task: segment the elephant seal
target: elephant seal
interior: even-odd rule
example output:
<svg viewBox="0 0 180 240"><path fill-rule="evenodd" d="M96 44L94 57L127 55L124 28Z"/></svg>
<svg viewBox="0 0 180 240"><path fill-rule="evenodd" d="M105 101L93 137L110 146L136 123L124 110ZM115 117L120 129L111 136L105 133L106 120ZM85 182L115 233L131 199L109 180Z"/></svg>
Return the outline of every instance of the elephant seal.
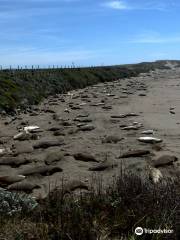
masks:
<svg viewBox="0 0 180 240"><path fill-rule="evenodd" d="M2 186L12 184L18 182L19 182L25 179L25 176L23 175L7 175L3 176L0 176L0 185L4 185Z"/></svg>
<svg viewBox="0 0 180 240"><path fill-rule="evenodd" d="M8 165L14 167L20 167L18 166L23 165L31 162L31 160L25 157L14 157L10 156L8 157L4 157L0 158L0 165Z"/></svg>
<svg viewBox="0 0 180 240"><path fill-rule="evenodd" d="M46 176L51 175L57 172L61 172L63 171L60 167L56 166L42 165L43 166L32 167L21 171L21 174L26 176L33 175L39 175Z"/></svg>
<svg viewBox="0 0 180 240"><path fill-rule="evenodd" d="M173 165L174 162L178 161L178 158L175 156L168 155L164 155L162 156L161 156L157 159L153 161L152 162L154 167L157 167L155 168L166 166Z"/></svg>
<svg viewBox="0 0 180 240"><path fill-rule="evenodd" d="M13 190L20 191L28 193L31 193L33 189L37 188L41 188L40 187L38 184L29 182L19 182L12 184L8 186L8 190Z"/></svg>
<svg viewBox="0 0 180 240"><path fill-rule="evenodd" d="M87 162L100 162L95 158L96 157L91 154L83 152L82 153L80 152L78 153L73 154L73 156L75 159L75 160Z"/></svg>

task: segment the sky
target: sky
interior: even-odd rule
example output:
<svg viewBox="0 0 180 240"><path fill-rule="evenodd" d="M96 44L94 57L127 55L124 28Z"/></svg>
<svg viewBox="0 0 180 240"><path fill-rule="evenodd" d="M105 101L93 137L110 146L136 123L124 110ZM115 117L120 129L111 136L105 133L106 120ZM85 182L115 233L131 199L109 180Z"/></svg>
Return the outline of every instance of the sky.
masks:
<svg viewBox="0 0 180 240"><path fill-rule="evenodd" d="M110 65L132 63L147 61L152 61L162 59L180 59L180 30L179 26L180 20L180 0L0 0L0 65L4 67L10 66L24 66L39 65L43 67L55 65L72 65L79 66Z"/></svg>

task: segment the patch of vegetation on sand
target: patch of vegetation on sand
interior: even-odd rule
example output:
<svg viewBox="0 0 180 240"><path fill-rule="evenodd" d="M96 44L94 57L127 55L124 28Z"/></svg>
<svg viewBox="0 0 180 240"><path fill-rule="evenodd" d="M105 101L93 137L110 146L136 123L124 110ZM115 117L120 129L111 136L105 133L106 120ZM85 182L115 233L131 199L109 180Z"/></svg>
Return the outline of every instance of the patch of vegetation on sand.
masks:
<svg viewBox="0 0 180 240"><path fill-rule="evenodd" d="M166 238L169 239L175 239L178 229L179 186L180 187L179 181L167 179L156 185L153 184L149 181L143 181L140 177L129 172L120 174L109 187L104 188L102 179L95 177L91 188L88 192L72 193L68 193L58 190L52 192L46 200L41 200L37 209L27 216L22 214L12 217L0 217L0 238L11 240L15 239L20 240L40 239L43 240L98 240L115 240L119 239L126 240L140 239L134 234L135 227L140 227L150 229L173 229L174 233L167 236L163 234L142 234L141 239L151 239L158 240Z"/></svg>
<svg viewBox="0 0 180 240"><path fill-rule="evenodd" d="M111 81L123 78L132 77L138 76L139 73L148 72L157 68L163 69L168 68L166 65L166 61L160 61L152 63L142 63L138 64L113 66L98 67L76 68L38 69L0 70L0 111L4 110L8 113L13 113L16 108L23 109L30 105L38 104L43 98L48 96L60 93L65 93L73 89L81 88L101 82Z"/></svg>

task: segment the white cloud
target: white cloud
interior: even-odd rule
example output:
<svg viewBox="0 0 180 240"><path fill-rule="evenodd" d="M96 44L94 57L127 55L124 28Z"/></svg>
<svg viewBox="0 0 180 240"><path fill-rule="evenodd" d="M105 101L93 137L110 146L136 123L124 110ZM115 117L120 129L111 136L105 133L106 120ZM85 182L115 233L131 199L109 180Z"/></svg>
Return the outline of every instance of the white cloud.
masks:
<svg viewBox="0 0 180 240"><path fill-rule="evenodd" d="M143 3L141 2L135 1L117 0L110 0L103 3L102 6L105 7L112 9L119 10L147 10L164 11L168 11L176 6L177 7L179 6L176 4L172 4L172 2L166 2L159 0L158 2L156 1L150 0L152 1L144 1Z"/></svg>
<svg viewBox="0 0 180 240"><path fill-rule="evenodd" d="M151 32L147 33L144 33L134 37L130 42L135 43L141 43L152 44L156 44L160 43L158 44L169 43L180 43L180 35L170 36L163 36L157 33Z"/></svg>
<svg viewBox="0 0 180 240"><path fill-rule="evenodd" d="M115 1L111 1L104 3L104 6L110 8L119 10L128 9L129 8L126 3L122 1L114 0Z"/></svg>

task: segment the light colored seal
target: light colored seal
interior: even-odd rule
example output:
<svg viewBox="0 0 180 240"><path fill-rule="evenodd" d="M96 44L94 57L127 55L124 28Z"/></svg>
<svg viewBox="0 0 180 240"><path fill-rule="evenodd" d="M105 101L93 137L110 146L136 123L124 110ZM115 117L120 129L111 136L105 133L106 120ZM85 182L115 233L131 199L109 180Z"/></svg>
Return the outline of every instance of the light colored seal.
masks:
<svg viewBox="0 0 180 240"><path fill-rule="evenodd" d="M163 177L163 176L160 170L156 168L150 167L149 165L149 171L150 169L149 174L149 179L155 184L159 183L160 181Z"/></svg>
<svg viewBox="0 0 180 240"><path fill-rule="evenodd" d="M142 137L138 138L138 141L146 143L158 143L162 142L162 139L157 138L153 137L145 136L146 137Z"/></svg>

